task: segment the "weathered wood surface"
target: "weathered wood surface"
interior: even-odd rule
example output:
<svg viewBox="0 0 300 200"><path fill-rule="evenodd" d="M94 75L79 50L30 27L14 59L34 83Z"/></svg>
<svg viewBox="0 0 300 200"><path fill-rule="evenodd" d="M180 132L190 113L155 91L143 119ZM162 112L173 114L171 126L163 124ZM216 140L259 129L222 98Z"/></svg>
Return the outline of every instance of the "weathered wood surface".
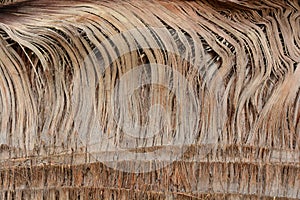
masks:
<svg viewBox="0 0 300 200"><path fill-rule="evenodd" d="M34 0L30 1L6 1L0 8L0 199L261 199L300 199L300 39L300 9L298 1L269 0L265 1L133 1L59 1Z"/></svg>

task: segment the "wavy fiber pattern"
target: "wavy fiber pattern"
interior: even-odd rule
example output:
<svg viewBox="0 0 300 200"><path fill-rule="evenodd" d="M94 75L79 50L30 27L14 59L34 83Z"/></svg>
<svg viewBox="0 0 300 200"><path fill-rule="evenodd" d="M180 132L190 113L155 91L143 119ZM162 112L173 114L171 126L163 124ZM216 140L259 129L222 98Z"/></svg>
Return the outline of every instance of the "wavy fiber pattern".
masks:
<svg viewBox="0 0 300 200"><path fill-rule="evenodd" d="M127 190L147 191L148 196L132 198L203 198L209 197L214 198L300 198L300 66L299 1L270 0L264 1L135 1L131 0L121 1L57 1L33 0L0 5L0 135L1 150L1 194L4 199L17 195L23 196L23 187L39 192L41 184L50 191L37 194L49 198L70 194L69 186L75 190L79 185L75 182L81 180L80 186L87 188L88 192L78 189L78 194L87 195L93 193L95 200L103 195L94 193L89 188L101 188L105 191L105 185L98 176L108 177L107 198L129 198ZM131 151L144 152L155 152L164 146L164 139L173 142L165 147L165 151L181 152L179 162L166 166L162 165L174 155L161 156L156 160L145 160L145 172L140 175L111 169L93 163L87 168L99 167L88 175L82 171L74 175L77 167L96 162L116 152L94 134L101 133L114 138L113 143ZM152 62L169 68L144 68L138 74L142 79L166 83L168 89L155 85L144 84L133 92L130 100L124 102L122 98L123 90L134 87L130 84L140 81L139 77L130 77L124 87L120 84L124 77L142 64L151 66ZM36 170L47 180L47 173L41 163L59 170L70 170L70 175L65 175L70 183L55 181L51 187L45 182L33 185L41 180L30 170ZM147 116L150 106L160 104L170 114L164 122L152 122ZM130 122L146 125L146 130L141 127L137 131L140 137L134 140L126 135L127 118ZM17 184L17 174L11 180L7 174L10 170L30 177L30 182ZM186 134L195 133L195 140L192 145L178 146L176 142L184 140ZM132 161L123 162L122 158L127 155L120 152L117 164L126 169L133 168ZM187 91L192 91L192 96L179 92L185 89L180 77L188 82ZM154 110L152 114L156 120L161 118L160 110ZM155 131L160 130L153 138L141 137ZM66 189L66 193L51 189L61 187ZM121 183L125 176L133 181ZM51 170L52 179L60 179ZM182 132L175 129L182 126Z"/></svg>

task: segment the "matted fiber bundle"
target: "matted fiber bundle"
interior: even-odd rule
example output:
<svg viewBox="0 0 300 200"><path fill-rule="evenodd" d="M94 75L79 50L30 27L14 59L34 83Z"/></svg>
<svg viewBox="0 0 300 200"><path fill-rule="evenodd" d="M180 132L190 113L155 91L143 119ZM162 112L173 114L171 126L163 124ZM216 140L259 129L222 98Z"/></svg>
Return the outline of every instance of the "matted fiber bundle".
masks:
<svg viewBox="0 0 300 200"><path fill-rule="evenodd" d="M40 0L2 1L0 5L0 186L0 199L300 199L300 191L300 6L298 0L218 1L197 1L127 0L123 1L81 0Z"/></svg>

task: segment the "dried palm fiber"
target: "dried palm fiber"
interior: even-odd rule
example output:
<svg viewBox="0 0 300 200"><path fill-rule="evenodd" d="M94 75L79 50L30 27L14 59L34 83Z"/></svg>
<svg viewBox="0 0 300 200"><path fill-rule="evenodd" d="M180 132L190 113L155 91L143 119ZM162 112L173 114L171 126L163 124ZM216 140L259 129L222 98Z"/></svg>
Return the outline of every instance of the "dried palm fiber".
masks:
<svg viewBox="0 0 300 200"><path fill-rule="evenodd" d="M0 8L0 97L1 107L0 136L1 150L0 193L1 199L200 199L261 199L300 199L299 145L300 141L300 98L299 1L291 1L139 1L31 1L17 2L7 1ZM101 132L115 138L114 143L129 143L129 148L145 153L158 151L162 147L161 134L151 139L131 140L125 137L120 127L124 121L121 108L114 116L110 101L119 79L142 63L155 63L170 66L184 76L190 84L200 107L196 126L190 126L190 131L197 130L196 141L186 149L178 159L168 166L163 165L170 157L161 157L156 160L146 160L142 168L136 173L120 170L134 168L133 160L125 160L119 157L114 168L109 163L100 161L101 155L113 153L105 151L106 144L88 137L83 138L81 131L93 127L97 121L101 126ZM148 124L147 112L152 100L163 105L176 114L180 113L175 106L178 100L174 92L152 85L146 85L134 93L132 102L136 110L129 118ZM180 123L186 124L194 120L187 117L186 121L181 121L175 116L170 119L171 128ZM113 40L113 36L136 29L135 36L122 34L123 40ZM135 45L142 47L146 44L154 49L137 48L119 56L122 48L129 50ZM215 144L204 144L211 133L217 135ZM169 124L159 124L162 133L168 132ZM156 80L155 73L145 70L145 74ZM172 144L166 151L176 152L177 146ZM165 51L169 44L173 44L174 52ZM177 58L186 52L187 60ZM108 63L103 73L99 68ZM174 130L170 137L179 137ZM193 65L198 59L203 65ZM135 113L142 117L135 119ZM119 58L111 61L114 55ZM172 78L159 77L168 80Z"/></svg>

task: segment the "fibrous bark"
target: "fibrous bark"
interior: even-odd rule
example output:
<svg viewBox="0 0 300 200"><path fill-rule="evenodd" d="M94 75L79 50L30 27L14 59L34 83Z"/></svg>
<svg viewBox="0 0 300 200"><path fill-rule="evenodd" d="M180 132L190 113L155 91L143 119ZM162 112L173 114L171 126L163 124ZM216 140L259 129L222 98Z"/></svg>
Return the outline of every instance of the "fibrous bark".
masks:
<svg viewBox="0 0 300 200"><path fill-rule="evenodd" d="M270 199L275 197L295 199L300 198L300 73L299 2L282 0L252 1L122 1L60 1L32 0L28 1L2 1L0 12L0 153L1 164L0 183L2 199L24 198L29 199L51 198L72 199L76 198L91 199L154 199L231 198L252 199L261 198Z"/></svg>

